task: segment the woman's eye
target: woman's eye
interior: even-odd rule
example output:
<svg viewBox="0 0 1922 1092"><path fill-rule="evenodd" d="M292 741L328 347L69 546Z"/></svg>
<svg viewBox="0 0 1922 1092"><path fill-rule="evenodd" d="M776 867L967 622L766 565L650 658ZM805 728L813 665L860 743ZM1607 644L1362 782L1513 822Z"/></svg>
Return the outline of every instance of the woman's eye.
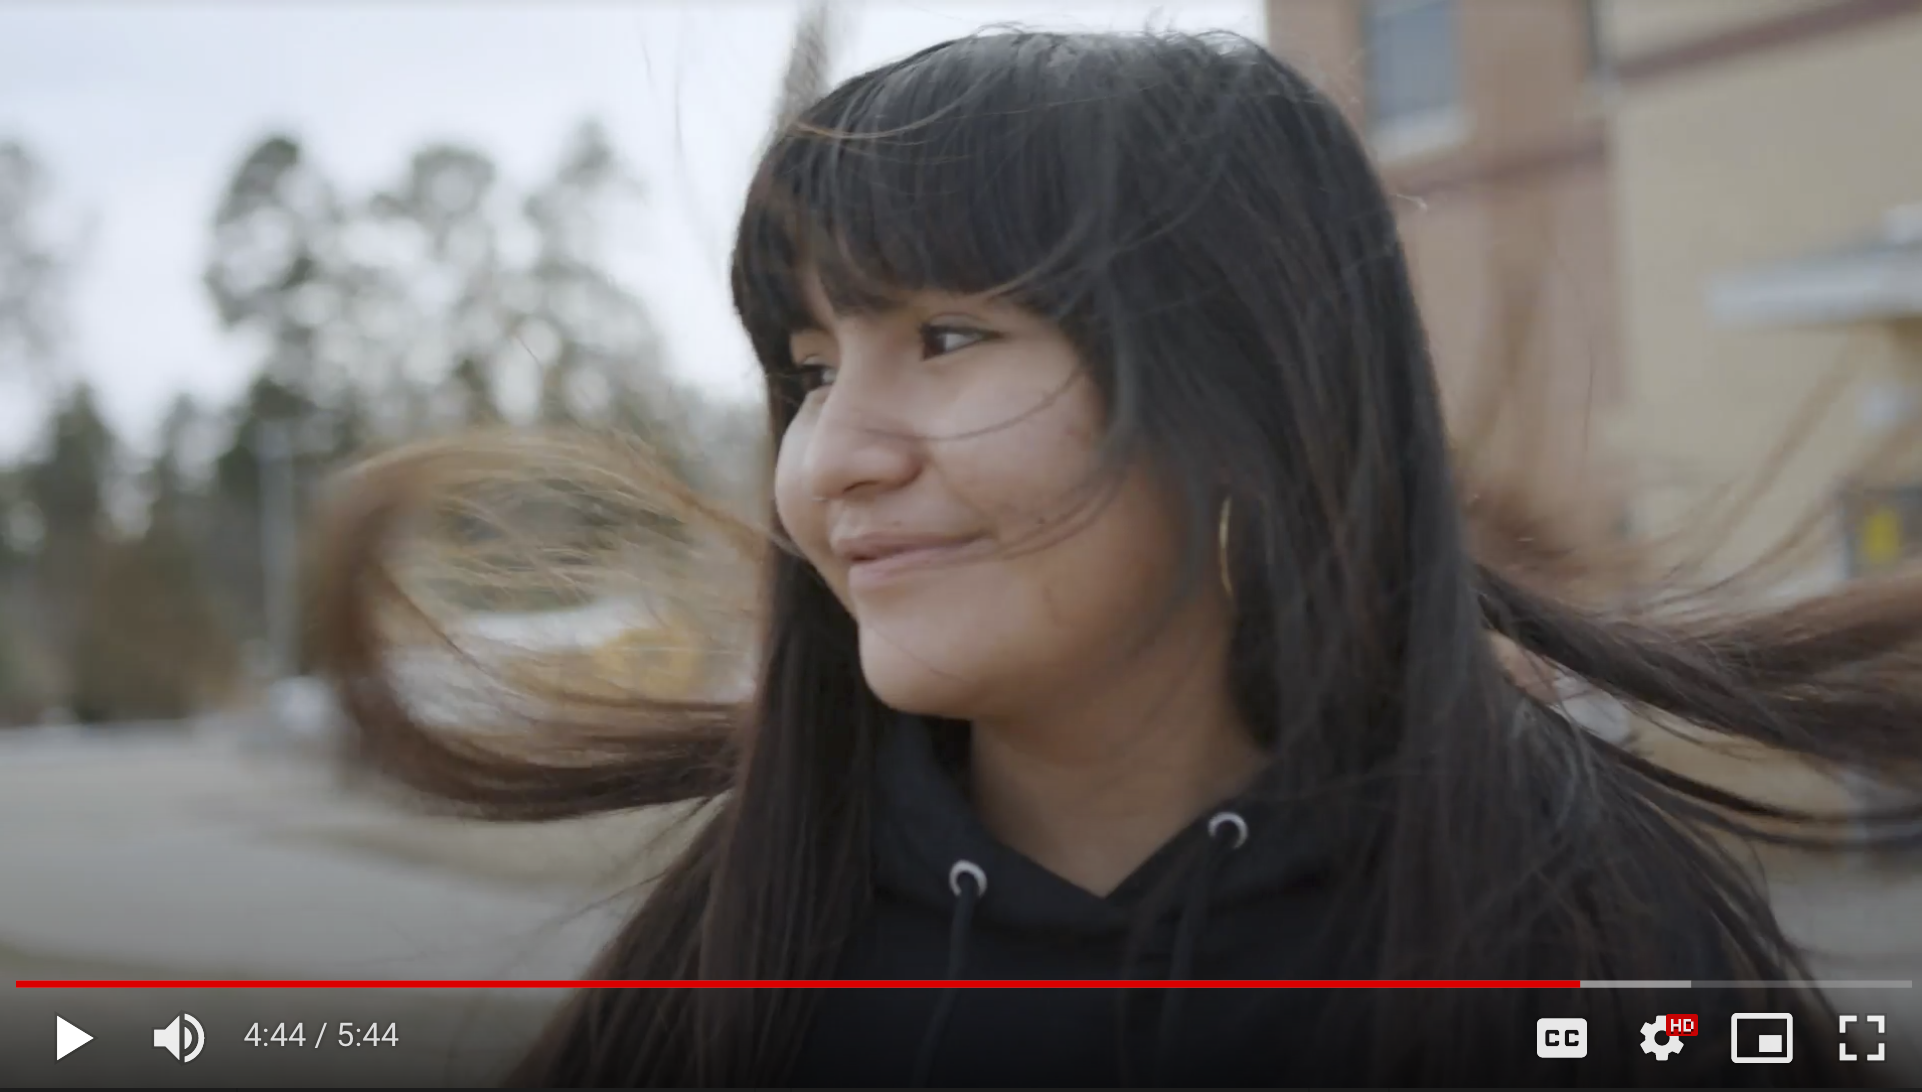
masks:
<svg viewBox="0 0 1922 1092"><path fill-rule="evenodd" d="M924 356L931 357L951 353L989 339L992 335L985 331L970 327L952 324L929 324L923 326L920 332Z"/></svg>
<svg viewBox="0 0 1922 1092"><path fill-rule="evenodd" d="M836 369L818 356L812 356L796 362L795 367L803 390L810 392L832 385Z"/></svg>

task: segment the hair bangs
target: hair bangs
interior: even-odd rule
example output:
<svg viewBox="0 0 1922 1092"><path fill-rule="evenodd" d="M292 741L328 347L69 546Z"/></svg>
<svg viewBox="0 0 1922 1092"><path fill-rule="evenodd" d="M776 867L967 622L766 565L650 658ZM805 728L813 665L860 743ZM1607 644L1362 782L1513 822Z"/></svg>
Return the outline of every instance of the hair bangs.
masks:
<svg viewBox="0 0 1922 1092"><path fill-rule="evenodd" d="M820 322L807 306L804 277L813 274L837 314L885 309L918 291L997 295L1073 328L1102 261L1097 242L1110 236L1096 220L1113 205L1095 191L1111 173L1102 169L1099 133L1113 101L1083 84L1087 67L1060 63L1076 42L1037 36L999 33L934 48L855 80L816 104L776 138L750 191L734 262L735 302L764 367L773 375L788 365L787 337Z"/></svg>

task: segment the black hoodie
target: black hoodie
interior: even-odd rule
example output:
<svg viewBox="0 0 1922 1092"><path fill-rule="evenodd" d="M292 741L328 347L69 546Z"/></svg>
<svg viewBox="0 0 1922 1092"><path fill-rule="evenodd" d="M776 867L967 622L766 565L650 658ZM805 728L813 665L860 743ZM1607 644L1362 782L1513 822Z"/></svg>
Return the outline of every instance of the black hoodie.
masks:
<svg viewBox="0 0 1922 1092"><path fill-rule="evenodd" d="M971 810L944 745L924 722L905 720L882 748L874 824L875 893L869 910L838 970L841 980L1322 980L1370 978L1367 930L1341 918L1335 887L1347 859L1340 839L1308 809L1246 799L1228 802L1178 834L1106 898L1077 888L993 839ZM1267 988L1226 989L1024 988L911 989L824 989L789 1082L801 1085L884 1086L1132 1085L1255 1086L1367 1083L1370 1079L1367 1019L1371 991ZM1594 990L1531 992L1541 1009L1516 1028L1491 1028L1466 1072L1402 1074L1403 1079L1523 1085L1805 1083L1813 1075L1802 1066L1729 1064L1727 1000L1702 990L1648 996L1648 1015L1697 1014L1703 1032L1665 1060L1643 1052L1634 1028L1593 1043L1585 1060L1537 1058L1535 1017L1578 1017L1596 1008ZM1834 1051L1830 1037L1796 1029L1808 1050Z"/></svg>

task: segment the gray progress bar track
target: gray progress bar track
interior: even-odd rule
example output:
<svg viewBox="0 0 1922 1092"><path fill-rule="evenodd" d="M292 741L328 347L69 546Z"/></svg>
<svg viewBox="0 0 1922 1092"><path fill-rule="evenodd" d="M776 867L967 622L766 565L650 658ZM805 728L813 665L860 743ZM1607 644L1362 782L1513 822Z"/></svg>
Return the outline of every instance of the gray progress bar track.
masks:
<svg viewBox="0 0 1922 1092"><path fill-rule="evenodd" d="M1914 989L1914 980L1767 980L1757 981L1735 980L1582 980L1579 987L1587 989L1661 989L1794 987L1824 989Z"/></svg>

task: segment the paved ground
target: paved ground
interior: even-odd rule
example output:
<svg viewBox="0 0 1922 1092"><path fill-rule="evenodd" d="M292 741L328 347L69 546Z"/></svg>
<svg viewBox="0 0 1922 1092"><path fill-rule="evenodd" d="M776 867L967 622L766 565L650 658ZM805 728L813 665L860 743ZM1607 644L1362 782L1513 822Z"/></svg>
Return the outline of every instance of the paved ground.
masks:
<svg viewBox="0 0 1922 1092"><path fill-rule="evenodd" d="M322 768L165 735L103 747L85 739L0 737L0 977L20 978L565 978L577 975L631 899L608 898L643 834L636 821L493 831L368 807L341 796ZM262 1079L320 1085L347 1079L431 1086L498 1063L532 1036L560 994L202 991L32 991L7 988L0 1014L0 1084L168 1083L243 1086ZM253 1022L303 1024L311 1040L322 1022L399 1021L403 1043L321 1048L302 1058L288 1048L242 1043ZM201 1059L185 1067L151 1046L151 1031L182 1009L201 1018L212 1041ZM56 1068L49 1049L55 1010L97 1037Z"/></svg>
<svg viewBox="0 0 1922 1092"><path fill-rule="evenodd" d="M0 734L0 978L565 978L576 974L633 900L631 884L659 818L644 816L540 828L498 828L398 814L343 794L324 769L308 762L244 751L220 741L163 734L104 742L75 737ZM346 1082L425 1086L488 1078L536 1033L558 993L0 990L0 1085L325 1085ZM1802 864L1778 870L1777 906L1790 930L1820 948L1820 973L1844 978L1922 978L1922 875ZM1884 1012L1892 1023L1892 1057L1914 1081L1922 1078L1922 991L1838 994L1843 1011ZM211 1042L197 1062L183 1066L151 1044L151 1033L183 1009L203 1021ZM56 1066L50 1048L55 1011L94 1034L97 1039ZM395 1023L402 1043L337 1046L341 1021ZM270 1037L276 1024L301 1025L308 1046L244 1043L254 1022ZM322 1023L331 1026L328 1045L316 1045Z"/></svg>

